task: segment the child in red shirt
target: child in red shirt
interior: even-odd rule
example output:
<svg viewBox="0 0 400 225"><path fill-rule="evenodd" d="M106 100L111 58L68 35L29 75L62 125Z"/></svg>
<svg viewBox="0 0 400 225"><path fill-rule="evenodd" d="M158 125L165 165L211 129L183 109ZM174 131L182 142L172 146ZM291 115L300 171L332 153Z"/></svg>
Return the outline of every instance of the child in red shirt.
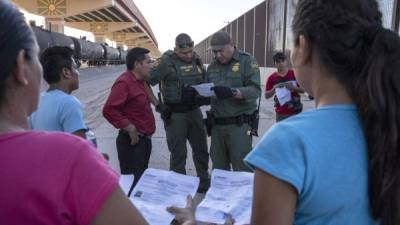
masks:
<svg viewBox="0 0 400 225"><path fill-rule="evenodd" d="M302 106L299 93L303 93L305 91L297 85L293 70L288 69L288 66L285 54L281 52L277 52L273 57L274 63L278 71L270 75L266 83L265 96L267 100L274 95L276 118L276 122L278 122L302 111ZM284 94L286 92L290 94L289 101L279 100L276 92L277 90Z"/></svg>

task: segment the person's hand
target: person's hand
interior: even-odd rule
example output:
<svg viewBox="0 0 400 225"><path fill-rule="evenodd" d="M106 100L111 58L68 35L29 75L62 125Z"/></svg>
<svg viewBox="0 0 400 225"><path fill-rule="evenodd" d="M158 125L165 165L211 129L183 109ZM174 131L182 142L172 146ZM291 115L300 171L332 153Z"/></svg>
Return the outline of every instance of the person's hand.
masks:
<svg viewBox="0 0 400 225"><path fill-rule="evenodd" d="M279 84L275 84L273 87L274 89L279 88L281 88L285 86L284 83L277 83Z"/></svg>
<svg viewBox="0 0 400 225"><path fill-rule="evenodd" d="M292 91L296 88L294 86L291 82L288 82L284 83L285 87L290 91Z"/></svg>
<svg viewBox="0 0 400 225"><path fill-rule="evenodd" d="M231 215L227 215L224 225L233 225L235 221L234 220Z"/></svg>
<svg viewBox="0 0 400 225"><path fill-rule="evenodd" d="M215 87L211 87L211 91L212 89L214 92L217 97L217 98L221 98L221 99L233 97L233 93L231 88L226 86L213 86Z"/></svg>
<svg viewBox="0 0 400 225"><path fill-rule="evenodd" d="M244 99L244 98L240 90L236 88L234 89L232 89L233 95L234 98L237 99Z"/></svg>
<svg viewBox="0 0 400 225"><path fill-rule="evenodd" d="M131 124L129 125L123 130L127 131L129 136L130 136L131 140L131 145L134 145L138 143L139 141L139 137L138 132L135 126Z"/></svg>
<svg viewBox="0 0 400 225"><path fill-rule="evenodd" d="M235 221L234 220L230 214L226 214L226 219L223 225L233 225ZM213 223L211 224L209 225L218 225Z"/></svg>
<svg viewBox="0 0 400 225"><path fill-rule="evenodd" d="M195 210L193 206L193 201L191 195L187 196L187 202L185 208L180 208L172 206L167 208L167 211L175 215L175 219L179 224L184 225L196 225L195 217L194 212L195 214Z"/></svg>

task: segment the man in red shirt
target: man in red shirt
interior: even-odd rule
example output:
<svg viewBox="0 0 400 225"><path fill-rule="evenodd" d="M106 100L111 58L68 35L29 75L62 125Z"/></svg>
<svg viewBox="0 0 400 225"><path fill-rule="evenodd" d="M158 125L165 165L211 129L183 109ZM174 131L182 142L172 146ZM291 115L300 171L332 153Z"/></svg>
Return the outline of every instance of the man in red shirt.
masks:
<svg viewBox="0 0 400 225"><path fill-rule="evenodd" d="M120 130L116 140L117 151L120 164L121 174L134 174L134 181L131 190L136 184L145 170L148 166L152 146L151 137L155 130L155 119L150 105L151 100L146 89L146 85L145 80L149 75L150 70L152 66L152 61L148 55L149 50L142 48L134 48L128 51L126 59L127 70L121 75L117 79L113 85L109 96L103 108L103 116L116 128Z"/></svg>
<svg viewBox="0 0 400 225"><path fill-rule="evenodd" d="M297 85L293 70L288 69L288 63L285 54L281 52L277 52L273 57L274 63L278 71L270 75L266 83L265 98L268 99L274 95L275 108L276 116L276 122L283 120L302 111L302 105L299 93L303 93L305 91Z"/></svg>

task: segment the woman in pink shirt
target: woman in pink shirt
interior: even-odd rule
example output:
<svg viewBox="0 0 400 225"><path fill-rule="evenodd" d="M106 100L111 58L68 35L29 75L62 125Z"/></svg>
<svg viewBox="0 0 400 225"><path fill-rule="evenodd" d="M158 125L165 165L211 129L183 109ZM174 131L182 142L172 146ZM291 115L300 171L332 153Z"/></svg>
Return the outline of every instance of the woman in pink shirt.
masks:
<svg viewBox="0 0 400 225"><path fill-rule="evenodd" d="M60 133L38 132L28 131L28 124L27 117L37 108L42 69L38 59L39 50L35 39L22 14L10 3L0 0L0 150L0 224L15 225L24 224L53 225L120 224L147 224L144 219L118 186L118 175L108 166L106 162L93 146L84 140L71 135Z"/></svg>

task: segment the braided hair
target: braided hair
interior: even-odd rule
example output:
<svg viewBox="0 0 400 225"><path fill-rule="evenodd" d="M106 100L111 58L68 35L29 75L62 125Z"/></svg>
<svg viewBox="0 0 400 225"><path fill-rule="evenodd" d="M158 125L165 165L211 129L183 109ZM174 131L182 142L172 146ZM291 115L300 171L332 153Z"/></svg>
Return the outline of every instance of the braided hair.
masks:
<svg viewBox="0 0 400 225"><path fill-rule="evenodd" d="M369 197L372 215L374 219L379 219L382 225L391 225L400 224L400 137L400 81L400 39L398 35L391 31L382 27L382 21L376 0L299 0L292 26L296 44L298 44L298 36L303 35L309 43L311 48L318 53L322 62L326 67L346 89L356 103L366 138L368 151L369 181Z"/></svg>

